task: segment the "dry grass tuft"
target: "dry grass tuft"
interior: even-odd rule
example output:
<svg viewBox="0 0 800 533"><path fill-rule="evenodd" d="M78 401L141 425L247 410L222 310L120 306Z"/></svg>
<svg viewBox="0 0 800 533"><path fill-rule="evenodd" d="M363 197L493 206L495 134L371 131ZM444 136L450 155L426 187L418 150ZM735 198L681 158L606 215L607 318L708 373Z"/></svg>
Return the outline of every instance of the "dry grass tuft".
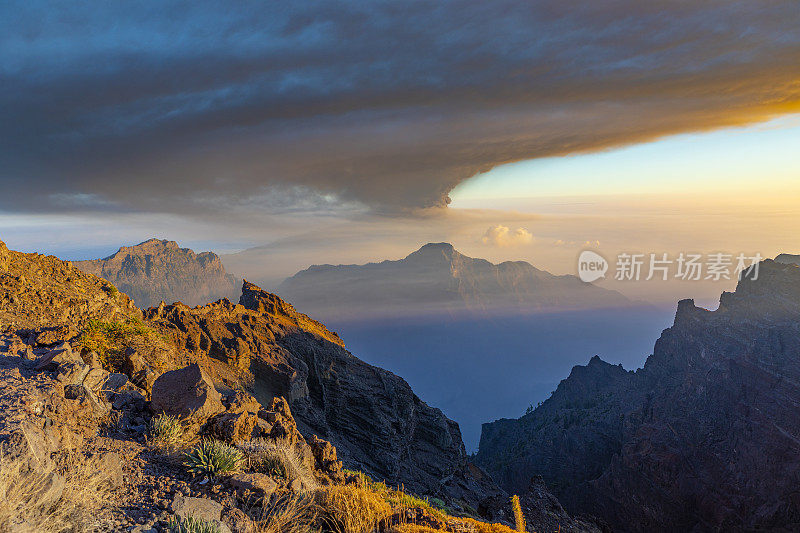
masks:
<svg viewBox="0 0 800 533"><path fill-rule="evenodd" d="M180 445L184 443L185 438L183 425L179 419L173 416L162 414L152 418L150 422L147 440L148 444L160 450L170 452L175 451Z"/></svg>
<svg viewBox="0 0 800 533"><path fill-rule="evenodd" d="M324 518L330 528L338 533L362 533L374 531L393 514L393 509L385 500L382 495L359 485L334 485L317 491L318 502L325 514Z"/></svg>
<svg viewBox="0 0 800 533"><path fill-rule="evenodd" d="M244 454L249 470L260 472L291 481L299 479L307 490L313 490L318 487L318 483L314 475L312 466L304 461L297 448L287 441L280 439L276 440L257 438L242 444L239 448Z"/></svg>
<svg viewBox="0 0 800 533"><path fill-rule="evenodd" d="M435 529L425 526L413 524L402 524L390 529L391 533L451 533L454 531L465 533L516 533L510 528L500 524L490 524L477 521L477 520L466 518L456 520L458 524L456 528L447 530Z"/></svg>
<svg viewBox="0 0 800 533"><path fill-rule="evenodd" d="M26 456L15 456L0 450L0 527L0 531L37 532L41 533L84 532L96 530L96 514L108 492L109 480L96 459L88 459L76 452L63 456L63 476L53 468L42 471L30 469L36 461Z"/></svg>
<svg viewBox="0 0 800 533"><path fill-rule="evenodd" d="M265 500L261 518L255 521L256 533L308 533L313 530L313 526L317 521L319 514L318 508L312 499L300 496L284 495L271 503Z"/></svg>
<svg viewBox="0 0 800 533"><path fill-rule="evenodd" d="M526 531L526 525L524 516L521 508L519 496L514 494L511 498L511 503L512 511L514 515L515 527L515 531L523 533Z"/></svg>

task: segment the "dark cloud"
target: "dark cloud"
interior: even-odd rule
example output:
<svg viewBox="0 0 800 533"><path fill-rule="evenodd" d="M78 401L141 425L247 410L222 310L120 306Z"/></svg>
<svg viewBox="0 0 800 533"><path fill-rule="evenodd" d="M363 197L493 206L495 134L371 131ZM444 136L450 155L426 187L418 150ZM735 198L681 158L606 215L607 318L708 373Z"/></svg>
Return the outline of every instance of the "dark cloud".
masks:
<svg viewBox="0 0 800 533"><path fill-rule="evenodd" d="M513 2L242 2L222 4L209 2L9 2L0 7L0 186L0 209L28 212L85 209L178 212L197 210L285 208L299 190L316 190L310 202L325 205L353 202L381 210L445 205L448 191L460 181L505 162L604 148L651 139L661 135L751 122L798 109L800 86L800 5L795 1L563 1Z"/></svg>

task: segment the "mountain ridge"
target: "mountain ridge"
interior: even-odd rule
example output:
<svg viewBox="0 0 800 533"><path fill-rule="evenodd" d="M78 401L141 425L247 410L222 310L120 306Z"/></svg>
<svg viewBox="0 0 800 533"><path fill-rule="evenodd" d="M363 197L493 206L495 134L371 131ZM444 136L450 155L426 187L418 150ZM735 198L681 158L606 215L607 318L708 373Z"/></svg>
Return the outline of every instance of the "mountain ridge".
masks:
<svg viewBox="0 0 800 533"><path fill-rule="evenodd" d="M484 424L479 451L475 458L507 491L522 487L528 474L540 473L570 513L592 513L621 531L687 531L795 528L800 524L800 504L793 495L800 478L800 421L794 413L800 402L800 267L766 259L760 265L758 278L743 277L734 292L723 292L717 311L696 307L693 300L680 300L672 327L665 329L643 367L630 372L594 357L586 366L577 365L546 402L519 419L504 419Z"/></svg>
<svg viewBox="0 0 800 533"><path fill-rule="evenodd" d="M200 305L226 297L235 298L238 288L238 279L226 272L219 256L211 252L195 253L192 249L180 247L177 242L164 239L152 238L132 246L123 246L116 252L102 259L73 262L78 268L114 283L121 291L131 296L140 308L152 307L162 301L169 303L180 300L189 305Z"/></svg>
<svg viewBox="0 0 800 533"><path fill-rule="evenodd" d="M496 264L485 259L469 257L457 251L451 243L427 243L401 259L362 264L312 265L288 278L277 288L277 292L292 300L297 306L320 314L348 312L354 308L385 313L444 311L448 312L504 310L523 311L624 306L634 304L619 293L581 282L576 276L551 274L524 261L506 261Z"/></svg>

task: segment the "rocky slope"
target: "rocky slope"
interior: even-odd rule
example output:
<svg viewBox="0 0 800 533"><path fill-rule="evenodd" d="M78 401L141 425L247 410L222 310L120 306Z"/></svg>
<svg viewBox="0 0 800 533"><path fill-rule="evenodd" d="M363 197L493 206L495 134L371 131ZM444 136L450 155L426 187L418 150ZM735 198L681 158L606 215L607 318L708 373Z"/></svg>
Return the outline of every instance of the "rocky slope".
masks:
<svg viewBox="0 0 800 533"><path fill-rule="evenodd" d="M457 252L450 243L429 243L401 260L359 265L314 265L285 280L277 290L278 294L291 301L301 310L325 317L349 313L364 315L379 313L391 315L398 314L469 310L473 311L496 310L526 311L548 309L567 309L623 306L632 303L620 294L583 283L576 276L556 276L522 261L493 264L486 260L469 257Z"/></svg>
<svg viewBox="0 0 800 533"><path fill-rule="evenodd" d="M86 482L73 472L112 473L114 493L80 516L94 524L90 531L164 531L168 522L185 511L188 499L210 511L213 520L237 532L252 531L254 516L274 505L285 506L290 494L316 494L322 501L331 496L318 483L337 491L361 490L361 477L342 473L334 442L345 465L364 470L392 485L439 499L450 512L509 522L511 516L507 496L490 478L468 461L457 425L417 398L402 378L362 362L349 353L338 336L277 297L245 282L239 305L224 300L194 309L179 303L152 308L143 314L108 283L54 258L13 252L0 248L0 298L4 329L0 333L0 439L15 459L21 457L27 462L13 473L39 480L43 476L57 485L56 498L41 505L44 510L67 501ZM246 450L283 443L298 447L299 460L314 466L312 482L283 480L249 470L206 485L190 475L173 456L152 447L151 417L164 413L180 417L188 439L214 437ZM410 520L439 530L488 531L481 523L432 513L428 504L389 492L383 484L369 485L372 496L390 502L377 530L407 533L419 531L402 527ZM541 483L534 481L535 490L522 499L531 526L561 527L568 532L598 531L592 523L572 519ZM69 325L57 335L41 335L51 323ZM264 497L268 499L254 506L252 497ZM9 526L0 512L0 529ZM357 488L337 488L341 484L357 484ZM74 460L91 467L77 469ZM490 531L511 531L499 525ZM322 505L323 515L335 511Z"/></svg>
<svg viewBox="0 0 800 533"><path fill-rule="evenodd" d="M509 491L521 490L532 472L541 474L570 512L586 512L601 517L621 531L733 531L759 529L795 532L800 526L800 499L796 496L800 480L800 316L800 267L768 260L762 263L758 279L741 279L735 293L723 293L718 311L696 308L691 300L680 301L673 326L664 331L643 369L630 373L594 358L586 367L577 367L546 402L520 420L502 420L485 425L476 459Z"/></svg>
<svg viewBox="0 0 800 533"><path fill-rule="evenodd" d="M157 305L162 301L169 303L180 301L192 306L205 304L225 297L232 298L238 296L238 280L226 272L219 257L210 251L197 254L188 248L181 248L173 241L150 239L135 246L121 247L118 252L104 259L74 262L75 266L86 272L104 278L112 283L121 291L131 296L139 308L146 308Z"/></svg>
<svg viewBox="0 0 800 533"><path fill-rule="evenodd" d="M402 484L413 492L463 500L475 508L481 499L498 494L497 487L477 470L469 467L458 425L419 399L403 379L385 370L366 364L349 353L338 336L276 296L245 281L239 306L225 300L193 309L177 304L150 309L145 315L157 328L171 337L175 343L202 360L207 358L213 374L220 380L230 384L249 383L254 395L264 405L277 396L286 397L304 434L315 434L334 443L344 461L394 485Z"/></svg>
<svg viewBox="0 0 800 533"><path fill-rule="evenodd" d="M26 254L10 250L0 240L0 332L6 329L21 330L31 343L50 345L75 337L89 319L118 319L126 317L141 317L141 312L126 295L122 294L111 284L92 275L86 274L69 262L62 261L54 257L37 254Z"/></svg>

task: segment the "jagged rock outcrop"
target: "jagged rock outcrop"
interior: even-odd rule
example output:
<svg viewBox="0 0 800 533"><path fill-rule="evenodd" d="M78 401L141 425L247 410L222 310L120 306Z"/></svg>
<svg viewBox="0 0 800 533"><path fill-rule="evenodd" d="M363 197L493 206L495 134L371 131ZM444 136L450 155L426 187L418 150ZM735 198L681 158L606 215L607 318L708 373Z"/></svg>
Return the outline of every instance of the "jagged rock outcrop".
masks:
<svg viewBox="0 0 800 533"><path fill-rule="evenodd" d="M169 302L180 301L191 306L205 304L225 297L232 298L238 296L238 280L226 272L219 257L210 251L197 254L188 248L180 248L175 241L151 239L134 246L121 247L118 252L104 259L75 262L75 266L84 271L108 280L131 297L139 307L146 308L157 305L162 301Z"/></svg>
<svg viewBox="0 0 800 533"><path fill-rule="evenodd" d="M429 243L401 260L359 265L314 265L285 280L276 291L302 310L324 318L353 314L358 316L418 314L427 312L480 311L527 311L547 309L567 309L623 306L632 304L621 294L584 283L574 276L555 276L524 261L509 261L498 264L460 254L450 243Z"/></svg>
<svg viewBox="0 0 800 533"><path fill-rule="evenodd" d="M303 435L316 434L332 442L344 464L362 469L392 484L403 484L410 490L426 494L445 494L476 506L479 499L499 492L488 477L482 478L470 469L458 425L419 399L403 379L387 371L368 365L348 352L340 338L321 324L298 312L287 302L245 281L239 305L225 300L193 309L179 303L147 311L146 316L177 344L201 358L210 357L209 367L217 370L219 379L251 381L253 392L262 405L268 405L274 397L286 397Z"/></svg>
<svg viewBox="0 0 800 533"><path fill-rule="evenodd" d="M733 531L756 529L794 531L800 527L800 415L800 267L768 260L761 263L758 279L742 278L734 293L723 293L718 311L697 308L691 300L680 301L673 326L664 331L643 369L630 373L594 358L587 367L577 367L544 404L519 420L502 420L485 425L476 461L487 469L504 488L515 491L525 488L526 476L541 474L570 512L587 512L605 519L620 531Z"/></svg>

